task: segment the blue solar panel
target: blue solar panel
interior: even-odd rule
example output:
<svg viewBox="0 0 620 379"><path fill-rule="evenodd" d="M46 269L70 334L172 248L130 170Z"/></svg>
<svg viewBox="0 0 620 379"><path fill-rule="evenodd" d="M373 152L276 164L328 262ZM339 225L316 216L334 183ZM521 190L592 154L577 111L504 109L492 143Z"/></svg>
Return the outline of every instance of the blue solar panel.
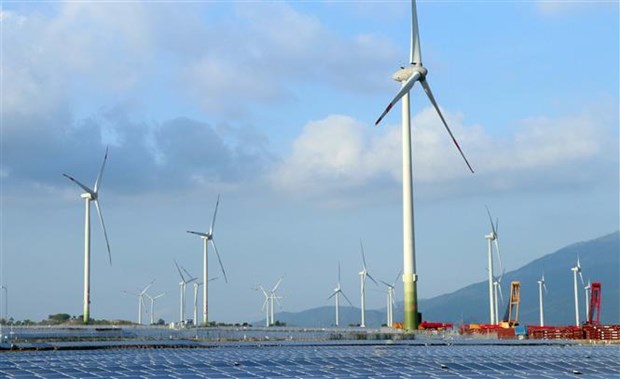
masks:
<svg viewBox="0 0 620 379"><path fill-rule="evenodd" d="M450 378L563 378L579 376L590 378L620 378L620 348L616 346L540 345L496 345L470 344L442 345L404 344L375 345L364 343L309 345L290 343L270 346L244 345L221 345L212 348L76 350L8 352L0 353L0 377L13 378L141 378L321 378L331 377L348 378Z"/></svg>

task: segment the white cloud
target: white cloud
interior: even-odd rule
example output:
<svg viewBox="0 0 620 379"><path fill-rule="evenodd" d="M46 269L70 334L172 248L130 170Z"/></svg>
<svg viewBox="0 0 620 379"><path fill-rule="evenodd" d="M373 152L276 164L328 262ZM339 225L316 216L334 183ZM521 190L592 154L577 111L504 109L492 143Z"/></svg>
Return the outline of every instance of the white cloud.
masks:
<svg viewBox="0 0 620 379"><path fill-rule="evenodd" d="M466 125L461 115L444 111L447 121L476 171L475 176L470 174L432 107L413 116L414 176L416 183L434 190L434 194L476 191L503 191L527 188L531 189L578 184L600 179L600 163L609 162L617 153L617 146L610 142L608 132L610 125L593 111L555 119L543 117L524 120L514 134L508 137L489 136L482 127ZM334 196L346 196L365 187L373 187L378 184L394 186L401 181L401 139L400 126L389 126L382 130L363 124L348 116L333 115L321 120L308 123L293 144L291 153L271 175L271 182L278 190L305 196L316 194L330 194ZM578 167L582 174L574 174Z"/></svg>

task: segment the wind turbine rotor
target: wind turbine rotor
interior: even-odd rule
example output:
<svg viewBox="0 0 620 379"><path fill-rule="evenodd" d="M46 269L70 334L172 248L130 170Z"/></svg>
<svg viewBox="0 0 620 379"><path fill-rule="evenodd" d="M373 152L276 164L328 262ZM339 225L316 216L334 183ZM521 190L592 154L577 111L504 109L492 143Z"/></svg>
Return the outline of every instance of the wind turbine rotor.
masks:
<svg viewBox="0 0 620 379"><path fill-rule="evenodd" d="M209 234L205 233L197 232L193 231L189 231L188 229L187 233L189 233L197 235L208 239L209 238L210 238Z"/></svg>
<svg viewBox="0 0 620 379"><path fill-rule="evenodd" d="M76 184L80 187L92 197L90 198L94 198L96 197L96 193L88 187L71 176L65 173L61 174Z"/></svg>
<svg viewBox="0 0 620 379"><path fill-rule="evenodd" d="M352 303L346 295L341 289L340 291L339 291L350 305L351 306L353 307L353 304Z"/></svg>

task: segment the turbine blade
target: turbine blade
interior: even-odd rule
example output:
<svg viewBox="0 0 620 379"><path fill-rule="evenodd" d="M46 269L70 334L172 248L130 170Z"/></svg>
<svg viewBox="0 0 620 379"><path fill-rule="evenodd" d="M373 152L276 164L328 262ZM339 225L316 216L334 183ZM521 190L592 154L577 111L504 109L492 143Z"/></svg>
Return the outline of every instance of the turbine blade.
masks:
<svg viewBox="0 0 620 379"><path fill-rule="evenodd" d="M363 266L364 271L367 271L366 266L365 255L363 246L362 241L360 241L361 253L362 254Z"/></svg>
<svg viewBox="0 0 620 379"><path fill-rule="evenodd" d="M485 207L487 211L489 219L492 229L493 234L496 235L496 231L492 218L489 208L485 204Z"/></svg>
<svg viewBox="0 0 620 379"><path fill-rule="evenodd" d="M392 285L392 287L395 287L397 280L398 282L399 277L401 277L402 273L402 269L401 269L396 276L394 281Z"/></svg>
<svg viewBox="0 0 620 379"><path fill-rule="evenodd" d="M111 254L110 249L109 242L105 225L98 199L95 199L94 201L100 223L101 226L103 231L106 243L107 250L109 258L109 262L111 266L112 265Z"/></svg>
<svg viewBox="0 0 620 379"><path fill-rule="evenodd" d="M215 253L222 271L224 278L226 283L228 283L227 277L219 252L215 243L214 239L210 238L212 239L209 240L214 248Z"/></svg>
<svg viewBox="0 0 620 379"><path fill-rule="evenodd" d="M545 292L546 295L547 291L548 293L546 285L543 281L543 288Z"/></svg>
<svg viewBox="0 0 620 379"><path fill-rule="evenodd" d="M445 120L433 95L430 87L425 78L420 81L423 88L432 104L439 115L442 122L450 136L453 142L457 148L468 167L471 172L474 173L474 171L464 154L461 148L455 138L452 132L448 126Z"/></svg>
<svg viewBox="0 0 620 379"><path fill-rule="evenodd" d="M210 227L209 232L210 235L213 236L214 227L217 213L218 208L220 199L220 195L218 193L218 197L216 203L215 209Z"/></svg>
<svg viewBox="0 0 620 379"><path fill-rule="evenodd" d="M389 288L393 287L388 283L382 280L378 280Z"/></svg>
<svg viewBox="0 0 620 379"><path fill-rule="evenodd" d="M266 297L268 298L269 297L267 292L262 285L259 285L259 287L265 296Z"/></svg>
<svg viewBox="0 0 620 379"><path fill-rule="evenodd" d="M500 297L500 300L502 304L504 303L503 294L501 287L502 286L498 284L498 286L497 286Z"/></svg>
<svg viewBox="0 0 620 379"><path fill-rule="evenodd" d="M63 173L62 175L64 176L76 184L80 187L85 191L90 194L94 194L94 191L89 188L85 185L80 182L71 176L67 174Z"/></svg>
<svg viewBox="0 0 620 379"><path fill-rule="evenodd" d="M155 279L154 279L141 291L140 295L144 295L146 292L152 285L155 281Z"/></svg>
<svg viewBox="0 0 620 379"><path fill-rule="evenodd" d="M184 283L186 282L185 277L184 277L178 264L174 258L173 260L174 262L178 272L181 278Z"/></svg>
<svg viewBox="0 0 620 379"><path fill-rule="evenodd" d="M281 277L271 291L271 293L272 293L276 292L281 283L283 279L283 277Z"/></svg>
<svg viewBox="0 0 620 379"><path fill-rule="evenodd" d="M187 233L189 233L201 236L202 237L209 238L209 235L206 233L197 232L193 231L187 231Z"/></svg>
<svg viewBox="0 0 620 379"><path fill-rule="evenodd" d="M191 282L191 280L195 280L196 278L192 275L182 266L181 265L181 269L190 280ZM190 281L186 282L189 283L189 282Z"/></svg>
<svg viewBox="0 0 620 379"><path fill-rule="evenodd" d="M377 286L378 284L378 282L367 272L366 274L368 278L370 278Z"/></svg>
<svg viewBox="0 0 620 379"><path fill-rule="evenodd" d="M582 273L583 272L579 271L580 281L581 279L582 286L585 285Z"/></svg>
<svg viewBox="0 0 620 379"><path fill-rule="evenodd" d="M494 240L496 248L497 257L498 261L499 271L502 272L503 270L503 266L502 264L500 251L499 246L498 240L497 236L495 240Z"/></svg>
<svg viewBox="0 0 620 379"><path fill-rule="evenodd" d="M340 288L341 272L340 262L338 262L338 287Z"/></svg>
<svg viewBox="0 0 620 379"><path fill-rule="evenodd" d="M100 171L98 175L94 186L94 189L95 195L98 191L99 185L100 185L104 169L107 160L108 154L108 148L106 145L106 148L104 158Z"/></svg>
<svg viewBox="0 0 620 379"><path fill-rule="evenodd" d="M333 291L333 293L326 299L328 300L335 296L339 291Z"/></svg>
<svg viewBox="0 0 620 379"><path fill-rule="evenodd" d="M343 291L340 291L340 292L350 305L353 307L353 304L352 303Z"/></svg>
<svg viewBox="0 0 620 379"><path fill-rule="evenodd" d="M164 296L166 293L164 293L166 292L162 293L154 297L153 296L153 300L155 300L159 298Z"/></svg>
<svg viewBox="0 0 620 379"><path fill-rule="evenodd" d="M410 78L406 81L404 83L401 88L396 95L391 101L383 112L376 121L374 125L378 125L385 116L392 108L405 94L409 92L409 91L415 83L420 77L420 72L414 72Z"/></svg>
<svg viewBox="0 0 620 379"><path fill-rule="evenodd" d="M412 13L411 36L410 61L410 63L415 64L422 64L421 54L418 25L417 18L417 13L415 0L412 0Z"/></svg>

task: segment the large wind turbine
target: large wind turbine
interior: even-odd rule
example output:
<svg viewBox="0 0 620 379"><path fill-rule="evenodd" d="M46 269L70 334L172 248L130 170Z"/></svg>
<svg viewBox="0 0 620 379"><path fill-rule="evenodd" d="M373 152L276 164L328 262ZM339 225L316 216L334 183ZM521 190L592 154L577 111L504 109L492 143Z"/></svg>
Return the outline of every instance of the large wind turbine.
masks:
<svg viewBox="0 0 620 379"><path fill-rule="evenodd" d="M179 266L175 259L174 261L175 265L181 279L179 283L180 289L180 322L182 325L185 321L185 303L186 285L198 279L193 277L183 268ZM182 269L188 277L186 278L183 274Z"/></svg>
<svg viewBox="0 0 620 379"><path fill-rule="evenodd" d="M203 317L202 324L206 326L208 322L208 254L207 256L208 248L208 243L211 242L217 257L226 283L227 283L227 277L217 248L214 239L214 227L220 199L219 194L218 196L211 224L208 232L206 233L191 231L186 232L197 235L201 237L203 241Z"/></svg>
<svg viewBox="0 0 620 379"><path fill-rule="evenodd" d="M499 266L501 272L501 259L498 240L498 218L494 225L494 222L487 206L487 211L492 229L490 233L484 236L488 243L488 276L489 298L490 324L497 324L499 321L496 308L497 308L497 294L495 294L494 282L495 278L494 274L493 253L493 243L495 243L496 252ZM501 277L497 282L501 282Z"/></svg>
<svg viewBox="0 0 620 379"><path fill-rule="evenodd" d="M377 286L378 284L374 278L370 274L367 269L365 258L364 249L361 241L360 240L361 252L362 256L363 270L359 272L361 285L361 320L360 327L365 327L365 283L366 277L370 278Z"/></svg>
<svg viewBox="0 0 620 379"><path fill-rule="evenodd" d="M353 305L341 288L340 279L341 275L340 274L340 263L338 263L338 279L337 286L333 291L333 293L327 298L329 299L333 297L335 297L335 326L338 327L339 325L339 297L342 293L343 296L352 307Z"/></svg>
<svg viewBox="0 0 620 379"><path fill-rule="evenodd" d="M543 288L546 294L547 290L545 282L544 273L543 273L540 280L537 281L539 288L539 310L540 326L544 326L544 312L543 293Z"/></svg>
<svg viewBox="0 0 620 379"><path fill-rule="evenodd" d="M575 314L576 326L580 326L579 313L578 297L578 293L577 274L579 274L582 284L584 283L583 278L581 271L580 261L578 257L576 267L571 268L571 271L573 271L574 277L574 290L575 310Z"/></svg>
<svg viewBox="0 0 620 379"><path fill-rule="evenodd" d="M266 327L268 327L271 325L270 314L270 296L266 290L262 286L261 284L257 287L261 290L265 297L262 308L265 312L265 319Z"/></svg>
<svg viewBox="0 0 620 379"><path fill-rule="evenodd" d="M404 298L404 328L408 330L417 329L419 323L417 297L417 277L415 262L415 248L414 231L413 202L412 157L409 93L416 81L420 83L433 106L436 110L444 126L470 170L473 174L473 170L448 126L437 104L426 79L427 69L422 65L416 8L415 0L412 0L412 14L410 56L410 65L399 70L393 75L393 79L402 83L402 87L374 124L378 125L384 117L401 98L403 106L402 111L403 183L403 272Z"/></svg>
<svg viewBox="0 0 620 379"><path fill-rule="evenodd" d="M91 189L68 174L63 173L63 175L83 189L86 192L80 195L85 201L85 222L84 231L85 235L84 250L84 283L83 306L83 322L88 323L90 319L90 202L94 201L105 239L109 258L110 266L112 262L109 242L99 203L98 195L104 169L108 154L108 148L106 147L104 158L100 171L96 179L93 189Z"/></svg>
<svg viewBox="0 0 620 379"><path fill-rule="evenodd" d="M394 291L396 282L401 275L401 271L399 271L397 275L392 284L390 284L382 280L380 280L383 284L387 286L387 309L386 307L387 316L386 325L389 327L393 327L393 315L394 295Z"/></svg>

